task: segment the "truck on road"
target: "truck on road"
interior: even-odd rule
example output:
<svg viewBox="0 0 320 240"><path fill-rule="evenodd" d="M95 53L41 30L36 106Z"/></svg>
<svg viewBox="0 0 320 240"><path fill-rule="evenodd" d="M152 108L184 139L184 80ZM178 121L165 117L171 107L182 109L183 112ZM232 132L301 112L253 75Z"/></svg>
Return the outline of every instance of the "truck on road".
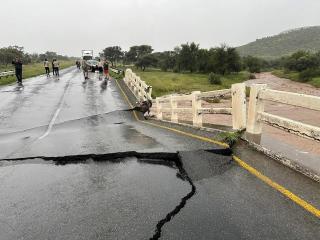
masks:
<svg viewBox="0 0 320 240"><path fill-rule="evenodd" d="M82 59L85 60L92 60L93 58L93 50L82 50Z"/></svg>

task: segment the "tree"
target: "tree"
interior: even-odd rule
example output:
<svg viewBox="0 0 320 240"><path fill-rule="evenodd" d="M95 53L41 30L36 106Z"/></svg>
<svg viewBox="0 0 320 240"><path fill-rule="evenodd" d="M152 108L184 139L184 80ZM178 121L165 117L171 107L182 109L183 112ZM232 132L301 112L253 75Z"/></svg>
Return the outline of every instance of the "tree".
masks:
<svg viewBox="0 0 320 240"><path fill-rule="evenodd" d="M187 43L188 44L182 44L179 53L178 58L178 62L180 65L179 69L180 68L183 70L187 70L191 72L193 72L196 70L197 58L199 49L199 45L192 42L191 44Z"/></svg>
<svg viewBox="0 0 320 240"><path fill-rule="evenodd" d="M23 47L15 46L8 46L10 47L5 47L0 49L0 64L6 65L11 64L12 60L14 60L16 57L19 58L23 59L24 55L23 49L24 49Z"/></svg>
<svg viewBox="0 0 320 240"><path fill-rule="evenodd" d="M284 67L290 70L301 72L308 69L311 69L319 67L319 60L316 54L311 54L310 52L304 51L299 51L295 53L294 53L289 57L284 60Z"/></svg>
<svg viewBox="0 0 320 240"><path fill-rule="evenodd" d="M200 72L209 72L210 68L209 63L210 58L210 54L208 50L206 49L199 49L198 53L197 66L197 70Z"/></svg>
<svg viewBox="0 0 320 240"><path fill-rule="evenodd" d="M235 48L229 47L225 45L221 45L220 47L214 48L209 50L210 59L209 62L209 70L215 73L222 74L222 75L233 72L239 72L241 69L241 60L239 55Z"/></svg>
<svg viewBox="0 0 320 240"><path fill-rule="evenodd" d="M159 66L163 71L167 71L169 69L173 70L176 64L176 53L173 51L166 51L162 53L156 58L158 58Z"/></svg>
<svg viewBox="0 0 320 240"><path fill-rule="evenodd" d="M122 51L120 46L111 46L113 47L108 47L104 49L102 55L107 59L111 61L112 66L117 64L115 63L120 60L123 57L124 53Z"/></svg>
<svg viewBox="0 0 320 240"><path fill-rule="evenodd" d="M141 58L146 55L151 54L153 51L152 47L148 45L141 45L139 46L134 46L130 47L129 51L126 53L125 58L126 62L131 63L135 63Z"/></svg>
<svg viewBox="0 0 320 240"><path fill-rule="evenodd" d="M248 56L243 58L243 62L246 68L252 73L259 73L261 70L262 64L262 60L256 57L250 56Z"/></svg>
<svg viewBox="0 0 320 240"><path fill-rule="evenodd" d="M145 70L145 68L151 66L156 66L157 62L158 62L157 58L153 55L151 54L147 54L149 55L144 55L144 56L139 58L136 63L136 66L141 68L144 72Z"/></svg>

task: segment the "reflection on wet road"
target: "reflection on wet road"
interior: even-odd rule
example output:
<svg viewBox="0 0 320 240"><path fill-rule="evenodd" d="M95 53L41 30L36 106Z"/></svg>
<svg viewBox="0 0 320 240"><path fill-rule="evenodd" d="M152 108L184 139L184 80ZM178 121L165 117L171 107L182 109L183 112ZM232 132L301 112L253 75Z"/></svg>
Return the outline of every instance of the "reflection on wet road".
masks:
<svg viewBox="0 0 320 240"><path fill-rule="evenodd" d="M84 85L81 72L74 69L69 69L62 74L59 81L54 81L45 77L40 77L27 81L23 92L18 95L8 93L0 96L0 101L8 99L8 103L0 108L0 146L3 150L0 154L0 158L8 158L42 156L58 156L97 153L105 153L131 151L164 151L173 152L181 150L204 148L209 148L209 144L192 142L189 144L183 141L184 137L169 134L165 131L145 126L136 122L132 117L131 113L122 111L128 108L113 81L109 81L105 89L100 87L101 83L93 73ZM4 87L3 91L14 87ZM38 85L43 82L47 84Z"/></svg>

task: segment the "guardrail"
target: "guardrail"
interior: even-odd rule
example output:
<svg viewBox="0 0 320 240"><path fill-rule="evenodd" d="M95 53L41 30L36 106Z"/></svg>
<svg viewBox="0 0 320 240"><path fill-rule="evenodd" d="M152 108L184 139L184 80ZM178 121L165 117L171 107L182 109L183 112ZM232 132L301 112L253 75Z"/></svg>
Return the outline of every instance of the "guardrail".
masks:
<svg viewBox="0 0 320 240"><path fill-rule="evenodd" d="M0 72L0 78L3 77L13 76L15 73L13 70L8 71Z"/></svg>
<svg viewBox="0 0 320 240"><path fill-rule="evenodd" d="M162 120L163 118L163 113L170 113L172 122L178 123L178 113L187 113L192 114L192 121L193 125L201 128L203 124L202 120L204 114L223 114L232 115L232 123L233 129L237 129L237 130L246 128L246 104L245 83L232 84L231 89L227 89L214 91L206 92L195 91L188 95L171 95L164 97L157 97L155 101L155 107L156 115L157 119ZM202 108L202 100L212 100L221 99L232 98L231 108ZM185 108L178 107L178 102L191 102L191 107ZM166 109L162 106L166 103L170 105Z"/></svg>
<svg viewBox="0 0 320 240"><path fill-rule="evenodd" d="M266 84L253 84L251 87L249 103L248 116L247 132L253 134L262 134L262 123L281 129L300 136L318 141L320 141L320 128L318 127L307 124L286 118L264 112L264 100L267 100L281 103L320 111L320 97L308 95L289 92L280 91L268 89Z"/></svg>
<svg viewBox="0 0 320 240"><path fill-rule="evenodd" d="M138 100L141 101L148 100L146 99L152 100L151 93L152 95L152 86L147 85L145 82L146 81L142 81L139 76L136 75L131 69L127 69L125 72L125 76L124 80L126 84Z"/></svg>

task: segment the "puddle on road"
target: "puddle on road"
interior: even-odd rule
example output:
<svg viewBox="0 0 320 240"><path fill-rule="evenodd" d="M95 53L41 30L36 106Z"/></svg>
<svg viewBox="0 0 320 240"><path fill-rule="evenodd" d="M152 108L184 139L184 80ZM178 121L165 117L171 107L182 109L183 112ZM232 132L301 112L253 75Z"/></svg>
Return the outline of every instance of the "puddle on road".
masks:
<svg viewBox="0 0 320 240"><path fill-rule="evenodd" d="M64 165L57 165L50 161L44 161L40 159L21 161L0 161L0 221L0 239L48 239L52 238L67 239L148 239L153 236L158 222L174 209L191 190L190 183L179 176L179 170L169 164L162 165L160 160L155 161L139 159L130 157L114 161L87 161L79 163L72 163Z"/></svg>

